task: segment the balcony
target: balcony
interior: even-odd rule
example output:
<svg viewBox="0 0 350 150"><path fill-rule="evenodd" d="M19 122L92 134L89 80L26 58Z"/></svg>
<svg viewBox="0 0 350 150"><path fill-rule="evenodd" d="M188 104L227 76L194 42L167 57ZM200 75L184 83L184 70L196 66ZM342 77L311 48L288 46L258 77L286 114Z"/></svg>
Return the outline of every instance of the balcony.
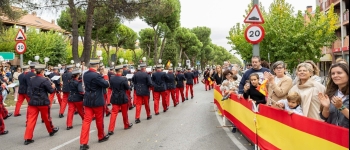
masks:
<svg viewBox="0 0 350 150"><path fill-rule="evenodd" d="M345 11L347 12L343 13L343 25L349 24L349 11Z"/></svg>
<svg viewBox="0 0 350 150"><path fill-rule="evenodd" d="M340 0L327 0L325 3L325 11L327 11L330 7L333 2L334 6L338 6L336 5L340 4Z"/></svg>
<svg viewBox="0 0 350 150"><path fill-rule="evenodd" d="M333 44L332 48L333 50L333 52L335 52L339 51L342 46L341 39L337 39ZM344 38L344 43L343 48L344 50L344 47L349 47L349 35ZM348 48L347 49L348 51Z"/></svg>

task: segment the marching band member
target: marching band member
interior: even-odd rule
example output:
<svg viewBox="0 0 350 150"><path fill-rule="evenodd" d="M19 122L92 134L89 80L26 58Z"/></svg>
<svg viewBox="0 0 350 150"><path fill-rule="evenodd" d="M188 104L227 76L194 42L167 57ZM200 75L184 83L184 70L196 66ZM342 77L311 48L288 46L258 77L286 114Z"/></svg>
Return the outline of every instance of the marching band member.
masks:
<svg viewBox="0 0 350 150"><path fill-rule="evenodd" d="M67 124L67 130L69 130L73 128L72 123L74 114L77 109L78 114L81 116L82 120L84 120L84 112L83 103L84 91L82 85L82 81L79 79L80 75L80 69L76 69L69 74L71 74L71 78L68 84L69 91L70 91L68 99L68 105Z"/></svg>
<svg viewBox="0 0 350 150"><path fill-rule="evenodd" d="M107 106L111 105L110 104L110 100L112 92L112 89L109 87L107 90ZM108 75L109 80L113 74L114 75L115 75L114 70L114 69L115 68L111 67L107 75Z"/></svg>
<svg viewBox="0 0 350 150"><path fill-rule="evenodd" d="M20 111L21 106L24 100L25 98L28 104L29 101L29 97L26 93L27 89L27 84L24 82L25 78L24 78L26 74L27 74L29 70L29 66L23 66L23 73L18 76L19 85L18 94L18 102L17 100L14 114L15 117L20 116L21 116Z"/></svg>
<svg viewBox="0 0 350 150"><path fill-rule="evenodd" d="M105 109L106 117L108 117L111 113L108 107L107 100L108 96L107 98L107 92L106 88L103 88L102 91L103 91L103 95L105 102ZM99 66L99 71L100 75L103 75L105 70L106 70L103 65L102 62L100 68ZM107 71L107 78L108 76L108 69ZM108 79L109 81L109 78Z"/></svg>
<svg viewBox="0 0 350 150"><path fill-rule="evenodd" d="M61 92L60 81L60 79L57 80L54 80L52 81L55 85L56 86L54 90L55 90L54 93L50 94L49 98L51 103L50 104L51 107L54 99L55 93L58 100L60 106L61 106L62 100L60 92ZM54 77L55 76L61 76L59 72L58 73L59 68L58 67L54 67L53 70L53 71L49 76L50 79ZM64 117L63 114L60 113L59 116L59 118L63 118Z"/></svg>
<svg viewBox="0 0 350 150"><path fill-rule="evenodd" d="M166 80L167 94L166 100L169 108L170 102L170 95L172 99L174 104L174 108L175 107L179 104L178 98L177 100L175 96L176 91L175 88L176 90L176 85L175 80L176 78L173 72L173 69L171 68L168 69L168 74L167 74L169 78L170 79Z"/></svg>
<svg viewBox="0 0 350 150"><path fill-rule="evenodd" d="M131 89L132 88L128 89L125 91L127 95L128 99L128 109L130 110L134 108L133 103L132 105L131 94ZM128 68L126 64L124 66L123 64L122 76L126 76L127 74L131 74L130 70L128 70Z"/></svg>
<svg viewBox="0 0 350 150"><path fill-rule="evenodd" d="M68 102L68 98L70 93L69 83L71 79L73 67L73 65L69 65L65 68L67 68L67 70L62 76L63 87L62 88L63 96L60 106L60 110L59 112L60 116L59 114L60 117L63 116L66 107Z"/></svg>
<svg viewBox="0 0 350 150"><path fill-rule="evenodd" d="M85 113L81 131L80 140L80 150L84 150L89 149L88 143L89 139L90 126L92 121L94 115L96 119L96 125L98 132L98 142L103 142L108 140L109 135L105 135L104 130L104 115L105 101L102 90L109 87L108 76L107 77L108 70L103 69L103 76L96 72L99 67L100 59L90 59L90 67L88 71L84 73L83 78L84 79L85 91L83 103L85 107L84 108Z"/></svg>
<svg viewBox="0 0 350 150"><path fill-rule="evenodd" d="M153 85L154 89L154 96L153 94L154 100L154 107L155 115L159 115L159 105L160 95L162 98L163 112L166 112L168 109L168 105L166 101L167 94L166 91L166 80L169 80L169 78L165 72L162 72L162 65L156 65L157 69L156 72L153 73L151 78L152 80Z"/></svg>
<svg viewBox="0 0 350 150"><path fill-rule="evenodd" d="M5 130L5 126L4 119L6 115L7 118L6 112L7 113L8 113L3 104L3 97L1 93L0 95L0 135L3 135L8 134L8 130ZM1 92L6 88L6 84L4 83L2 83L0 87L0 92ZM4 115L2 114L5 114L5 116Z"/></svg>
<svg viewBox="0 0 350 150"><path fill-rule="evenodd" d="M199 73L197 69L193 69L194 79L194 84L198 84L199 83L198 80Z"/></svg>
<svg viewBox="0 0 350 150"><path fill-rule="evenodd" d="M108 132L109 136L114 134L115 123L120 109L122 112L124 127L125 130L129 129L134 125L131 123L129 123L128 116L128 99L129 99L126 93L126 90L130 90L130 83L127 79L126 77L122 77L123 72L122 68L124 68L121 66L117 66L115 67L116 71L116 75L111 77L110 80L110 87L112 90L111 100L112 106L112 111Z"/></svg>
<svg viewBox="0 0 350 150"><path fill-rule="evenodd" d="M182 102L186 101L185 100L184 93L184 86L186 82L186 79L183 73L181 71L183 70L180 68L177 69L176 80L177 81L176 84L177 82L176 87L176 98L179 103L180 94L181 96Z"/></svg>
<svg viewBox="0 0 350 150"><path fill-rule="evenodd" d="M194 75L191 71L191 68L186 69L188 70L184 75L186 79L187 83L186 81L186 100L188 100L188 91L189 89L191 94L191 98L192 100L194 96L193 93L193 83Z"/></svg>
<svg viewBox="0 0 350 150"><path fill-rule="evenodd" d="M50 113L50 101L49 101L47 93L54 93L55 91L55 84L52 84L48 79L44 77L44 73L45 65L40 64L36 64L38 65L35 65L36 71L36 76L30 79L30 80L29 84L31 88L31 95L30 93L31 98L28 104L27 113L27 124L24 137L25 141L24 144L27 145L34 142L34 140L32 140L34 130L38 116L39 112L41 113L42 120L44 121L46 128L49 133L50 136L53 136L59 129L58 127L54 127L51 120Z"/></svg>
<svg viewBox="0 0 350 150"><path fill-rule="evenodd" d="M136 92L136 107L135 122L136 124L141 122L140 119L141 107L144 102L147 116L147 120L149 120L153 117L150 115L149 98L150 94L150 90L149 89L152 85L151 77L146 73L146 64L140 64L141 70L142 71L137 71L132 78L132 80L134 84L134 89Z"/></svg>

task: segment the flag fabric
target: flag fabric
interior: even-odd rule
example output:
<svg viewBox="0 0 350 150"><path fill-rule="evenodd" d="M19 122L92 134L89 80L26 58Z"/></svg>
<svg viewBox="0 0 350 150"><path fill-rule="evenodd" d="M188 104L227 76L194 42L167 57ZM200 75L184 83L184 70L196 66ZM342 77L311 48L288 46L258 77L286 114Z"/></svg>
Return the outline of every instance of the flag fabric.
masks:
<svg viewBox="0 0 350 150"><path fill-rule="evenodd" d="M169 59L166 65L167 68L169 68L171 63Z"/></svg>
<svg viewBox="0 0 350 150"><path fill-rule="evenodd" d="M212 85L213 83L213 82L210 77L208 77L209 85Z"/></svg>
<svg viewBox="0 0 350 150"><path fill-rule="evenodd" d="M267 81L269 80L264 80L261 85L260 85L255 89L257 90L265 96L269 95L268 94L267 87L266 88L267 84Z"/></svg>

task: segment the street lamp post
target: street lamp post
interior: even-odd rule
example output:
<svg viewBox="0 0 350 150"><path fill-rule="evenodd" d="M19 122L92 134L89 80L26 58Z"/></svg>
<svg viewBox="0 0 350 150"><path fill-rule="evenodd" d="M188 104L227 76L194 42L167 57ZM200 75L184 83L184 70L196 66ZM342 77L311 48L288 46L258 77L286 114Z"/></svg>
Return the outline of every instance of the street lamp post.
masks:
<svg viewBox="0 0 350 150"><path fill-rule="evenodd" d="M119 61L122 65L124 61L124 58L119 58Z"/></svg>
<svg viewBox="0 0 350 150"><path fill-rule="evenodd" d="M47 57L44 58L45 65L47 68L47 63L49 60L49 58Z"/></svg>
<svg viewBox="0 0 350 150"><path fill-rule="evenodd" d="M74 64L74 60L72 60L69 62L73 65Z"/></svg>
<svg viewBox="0 0 350 150"><path fill-rule="evenodd" d="M143 63L146 63L146 57L143 57L142 59Z"/></svg>
<svg viewBox="0 0 350 150"><path fill-rule="evenodd" d="M40 58L39 56L35 56L34 58L37 63Z"/></svg>
<svg viewBox="0 0 350 150"><path fill-rule="evenodd" d="M101 50L97 50L96 53L97 57L103 56L102 55L102 51Z"/></svg>
<svg viewBox="0 0 350 150"><path fill-rule="evenodd" d="M114 64L116 63L112 62L111 63L114 68Z"/></svg>
<svg viewBox="0 0 350 150"><path fill-rule="evenodd" d="M160 65L162 63L162 59L159 59L158 62Z"/></svg>
<svg viewBox="0 0 350 150"><path fill-rule="evenodd" d="M32 62L30 59L28 62L28 64L29 66ZM0 59L0 61L1 61L1 60Z"/></svg>
<svg viewBox="0 0 350 150"><path fill-rule="evenodd" d="M103 62L103 57L101 56L99 57L100 61L100 65L102 66L103 64L102 60Z"/></svg>
<svg viewBox="0 0 350 150"><path fill-rule="evenodd" d="M128 64L128 60L125 60L125 63Z"/></svg>

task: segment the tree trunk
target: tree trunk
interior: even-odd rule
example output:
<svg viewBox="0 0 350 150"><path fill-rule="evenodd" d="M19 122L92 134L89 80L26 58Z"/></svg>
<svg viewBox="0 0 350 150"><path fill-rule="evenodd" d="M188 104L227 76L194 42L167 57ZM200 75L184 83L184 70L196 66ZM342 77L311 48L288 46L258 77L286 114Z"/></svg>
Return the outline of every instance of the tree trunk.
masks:
<svg viewBox="0 0 350 150"><path fill-rule="evenodd" d="M162 42L160 52L159 58L162 58L163 52L165 45L166 39L164 35Z"/></svg>
<svg viewBox="0 0 350 150"><path fill-rule="evenodd" d="M182 53L183 49L181 45L181 43L178 45L180 45L180 49L179 58L179 62L181 62L182 58Z"/></svg>
<svg viewBox="0 0 350 150"><path fill-rule="evenodd" d="M94 42L94 48L91 55L91 58L96 58L97 44L98 46L97 42L98 44L97 40L98 42L98 35L96 35L96 38Z"/></svg>
<svg viewBox="0 0 350 150"><path fill-rule="evenodd" d="M108 44L106 53L107 55L107 60L108 66L111 66L110 57L110 47Z"/></svg>
<svg viewBox="0 0 350 150"><path fill-rule="evenodd" d="M78 23L77 12L74 4L74 0L69 0L68 2L70 10L70 14L72 19L72 51L73 59L75 63L79 62L79 54L78 50L79 44L79 39L78 41L79 36L78 27Z"/></svg>
<svg viewBox="0 0 350 150"><path fill-rule="evenodd" d="M151 49L150 45L147 45L148 49L148 53L147 57L148 55L147 59L151 58L150 57Z"/></svg>
<svg viewBox="0 0 350 150"><path fill-rule="evenodd" d="M89 63L91 56L92 43L91 42L92 38L91 36L92 32L93 20L94 9L96 4L96 0L90 0L88 3L87 9L86 12L86 21L85 28L84 41L84 45L82 61L83 61L87 64Z"/></svg>
<svg viewBox="0 0 350 150"><path fill-rule="evenodd" d="M157 28L155 28L153 27L154 32L155 30L154 41L154 58L153 56L154 60L154 63L157 64L158 60L157 62L158 48L158 27L159 27L157 24Z"/></svg>

